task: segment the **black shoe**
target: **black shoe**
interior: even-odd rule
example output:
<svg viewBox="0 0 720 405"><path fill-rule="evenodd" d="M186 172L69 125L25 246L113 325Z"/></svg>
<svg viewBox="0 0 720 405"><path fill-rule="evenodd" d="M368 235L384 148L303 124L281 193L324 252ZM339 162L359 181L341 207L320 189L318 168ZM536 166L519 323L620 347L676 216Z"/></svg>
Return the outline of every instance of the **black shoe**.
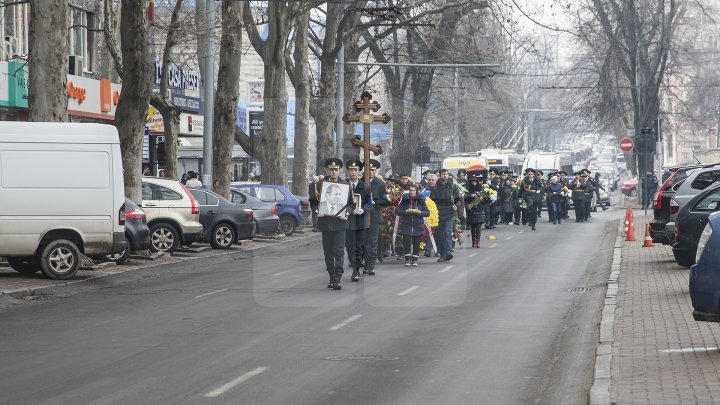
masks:
<svg viewBox="0 0 720 405"><path fill-rule="evenodd" d="M441 257L437 259L438 264L439 263L443 263L448 261L444 258L446 257Z"/></svg>
<svg viewBox="0 0 720 405"><path fill-rule="evenodd" d="M358 271L354 271L352 274L351 279L352 282L356 282L359 281L359 273Z"/></svg>
<svg viewBox="0 0 720 405"><path fill-rule="evenodd" d="M557 221L552 221L553 224L557 224Z"/></svg>
<svg viewBox="0 0 720 405"><path fill-rule="evenodd" d="M327 288L332 289L334 285L334 276L332 275L330 275L329 284L328 282Z"/></svg>
<svg viewBox="0 0 720 405"><path fill-rule="evenodd" d="M531 226L531 230L536 230L535 225L536 224L532 224Z"/></svg>
<svg viewBox="0 0 720 405"><path fill-rule="evenodd" d="M368 270L367 269L363 269L363 274L366 275L368 274Z"/></svg>
<svg viewBox="0 0 720 405"><path fill-rule="evenodd" d="M374 268L370 268L372 269L368 269L367 274L373 276L376 274L374 270Z"/></svg>
<svg viewBox="0 0 720 405"><path fill-rule="evenodd" d="M333 290L341 290L342 288L340 284L341 280L341 274L337 274L333 277L335 277L333 285Z"/></svg>
<svg viewBox="0 0 720 405"><path fill-rule="evenodd" d="M427 257L431 257L431 253L427 252L423 254L425 255L423 256Z"/></svg>
<svg viewBox="0 0 720 405"><path fill-rule="evenodd" d="M410 266L411 264L411 259L409 255L405 257L405 260L404 265L406 266Z"/></svg>
<svg viewBox="0 0 720 405"><path fill-rule="evenodd" d="M575 222L583 222L580 220L575 220Z"/></svg>
<svg viewBox="0 0 720 405"><path fill-rule="evenodd" d="M444 258L446 262L448 262L452 260L454 256L452 254L448 253L449 254L446 254Z"/></svg>
<svg viewBox="0 0 720 405"><path fill-rule="evenodd" d="M609 208L603 207L602 210L605 211Z"/></svg>

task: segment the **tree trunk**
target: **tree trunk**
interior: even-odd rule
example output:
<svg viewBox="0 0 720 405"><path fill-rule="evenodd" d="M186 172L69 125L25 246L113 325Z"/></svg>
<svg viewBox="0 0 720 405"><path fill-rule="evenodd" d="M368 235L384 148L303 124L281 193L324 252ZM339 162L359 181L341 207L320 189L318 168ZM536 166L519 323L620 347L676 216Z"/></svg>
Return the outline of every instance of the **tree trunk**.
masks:
<svg viewBox="0 0 720 405"><path fill-rule="evenodd" d="M219 68L214 104L213 131L213 190L226 197L230 195L230 187L231 175L230 171L236 123L237 102L241 62L242 33L241 17L245 3L232 0L222 0L222 27Z"/></svg>
<svg viewBox="0 0 720 405"><path fill-rule="evenodd" d="M141 202L141 176L143 136L145 129L145 121L152 85L150 57L148 38L146 10L146 0L122 0L121 19L121 47L126 77L132 79L123 81L123 86L115 116L115 125L119 130L124 172L125 195L135 202Z"/></svg>
<svg viewBox="0 0 720 405"><path fill-rule="evenodd" d="M171 108L163 109L158 108L163 118L164 132L165 142L164 146L165 158L164 177L174 179L179 179L180 177L178 171L178 137L180 129L180 110L173 105Z"/></svg>
<svg viewBox="0 0 720 405"><path fill-rule="evenodd" d="M29 121L68 122L67 105L67 81L68 65L67 26L68 0L32 0L30 7L31 17L29 31L30 52L29 57L29 90L28 94L29 114Z"/></svg>
<svg viewBox="0 0 720 405"><path fill-rule="evenodd" d="M309 136L309 108L310 104L309 81L310 74L308 63L308 40L309 10L299 16L296 23L294 58L295 62L295 97L296 101L295 112L295 128L293 174L292 192L297 195L306 195L308 190Z"/></svg>
<svg viewBox="0 0 720 405"><path fill-rule="evenodd" d="M393 131L392 146L390 154L390 159L393 173L403 173L409 175L412 169L412 162L403 155L408 155L408 149L410 146L406 141L404 135L406 130L405 115L405 105L404 92L399 88L390 88L390 93L392 108L392 119Z"/></svg>
<svg viewBox="0 0 720 405"><path fill-rule="evenodd" d="M200 77L204 79L205 77L205 62L204 64L206 49L206 42L203 38L211 32L205 25L205 14L206 10L205 3L206 0L195 0L195 19L196 29L198 33L196 42L197 44L196 54L198 62L198 68L200 72Z"/></svg>

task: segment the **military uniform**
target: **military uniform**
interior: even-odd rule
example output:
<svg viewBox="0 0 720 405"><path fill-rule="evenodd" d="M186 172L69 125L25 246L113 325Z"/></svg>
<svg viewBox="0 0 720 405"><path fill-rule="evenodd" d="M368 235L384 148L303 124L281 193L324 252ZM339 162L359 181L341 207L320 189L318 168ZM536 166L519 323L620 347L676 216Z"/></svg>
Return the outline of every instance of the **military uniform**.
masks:
<svg viewBox="0 0 720 405"><path fill-rule="evenodd" d="M340 280L343 273L345 240L349 222L340 216L320 216L318 219L318 228L322 234L322 243L326 269L330 277L330 281L327 287L337 290L341 290ZM315 194L310 196L311 202L318 204L322 199L321 193L323 183L332 181L327 177L318 183ZM330 169L342 168L342 161L335 158L327 159L325 166ZM348 184L345 180L339 178L335 183Z"/></svg>
<svg viewBox="0 0 720 405"><path fill-rule="evenodd" d="M373 207L370 200L370 188L359 178L354 184L350 180L351 192L349 207L348 226L346 233L345 244L350 264L353 270L351 281L359 281L359 269L364 256L365 230L370 226L370 218ZM363 164L358 160L349 160L346 164L347 169L355 168L362 171ZM358 200L359 206L356 205L353 195L359 196Z"/></svg>
<svg viewBox="0 0 720 405"><path fill-rule="evenodd" d="M526 177L519 183L519 197L526 206L525 210L527 211L529 226L530 224L532 230L535 230L538 212L536 207L541 198L542 183L534 176L535 172L533 169L525 169ZM531 171L533 174L532 180L528 175Z"/></svg>
<svg viewBox="0 0 720 405"><path fill-rule="evenodd" d="M379 178L373 177L370 182L370 191L372 202L374 207L370 214L370 224L365 234L365 244L364 248L365 256L365 266L363 272L364 274L375 275L375 264L378 258L378 245L380 225L382 222L382 209L390 205L388 198L388 194L385 182ZM370 159L370 169L380 169L380 163L376 160Z"/></svg>

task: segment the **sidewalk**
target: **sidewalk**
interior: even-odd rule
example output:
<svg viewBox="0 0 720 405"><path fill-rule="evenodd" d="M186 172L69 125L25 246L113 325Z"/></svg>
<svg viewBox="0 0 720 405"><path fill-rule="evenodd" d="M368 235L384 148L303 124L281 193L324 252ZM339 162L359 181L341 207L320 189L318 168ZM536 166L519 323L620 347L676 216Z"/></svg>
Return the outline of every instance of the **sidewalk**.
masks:
<svg viewBox="0 0 720 405"><path fill-rule="evenodd" d="M644 211L637 209L633 212L635 216L635 242L628 242L622 239L622 229L616 245L616 258L620 261L615 285L612 273L605 305L613 302L612 294L616 292L614 317L611 321L612 333L606 347L611 347L609 402L615 404L705 404L720 403L720 325L712 323L696 322L692 316L692 309L688 288L689 269L681 267L675 263L670 245L657 244L653 247L643 247L645 226L652 218L652 214L643 215ZM591 403L608 403L596 400L600 397L591 395ZM601 342L598 353L602 351L604 335L601 325ZM604 310L603 325L608 325L608 318ZM596 364L596 382L598 376Z"/></svg>
<svg viewBox="0 0 720 405"><path fill-rule="evenodd" d="M91 267L82 267L73 280L52 280L47 278L40 272L30 275L23 275L10 268L4 260L0 262L0 297L5 296L20 298L30 296L41 291L46 291L53 288L87 281L100 277L111 277L115 275L159 265L170 265L200 258L216 256L248 253L252 254L266 248L281 245L294 246L292 245L311 243L313 239L319 239L319 233L310 232L310 228L304 228L288 237L257 236L253 241L243 241L240 246L235 245L227 250L216 250L205 244L194 244L186 249L180 249L171 255L163 254L152 258L136 256L132 256L127 263L120 265L109 262L100 263Z"/></svg>

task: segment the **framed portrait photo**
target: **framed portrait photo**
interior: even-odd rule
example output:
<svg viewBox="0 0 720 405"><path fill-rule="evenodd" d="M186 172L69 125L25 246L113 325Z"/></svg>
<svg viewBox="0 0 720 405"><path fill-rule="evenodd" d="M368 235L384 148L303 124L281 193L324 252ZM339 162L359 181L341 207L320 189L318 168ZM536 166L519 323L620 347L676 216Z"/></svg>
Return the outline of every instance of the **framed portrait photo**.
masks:
<svg viewBox="0 0 720 405"><path fill-rule="evenodd" d="M336 183L324 181L322 185L318 211L318 216L331 216L346 220L347 220L348 214L347 203L351 185L342 183Z"/></svg>

